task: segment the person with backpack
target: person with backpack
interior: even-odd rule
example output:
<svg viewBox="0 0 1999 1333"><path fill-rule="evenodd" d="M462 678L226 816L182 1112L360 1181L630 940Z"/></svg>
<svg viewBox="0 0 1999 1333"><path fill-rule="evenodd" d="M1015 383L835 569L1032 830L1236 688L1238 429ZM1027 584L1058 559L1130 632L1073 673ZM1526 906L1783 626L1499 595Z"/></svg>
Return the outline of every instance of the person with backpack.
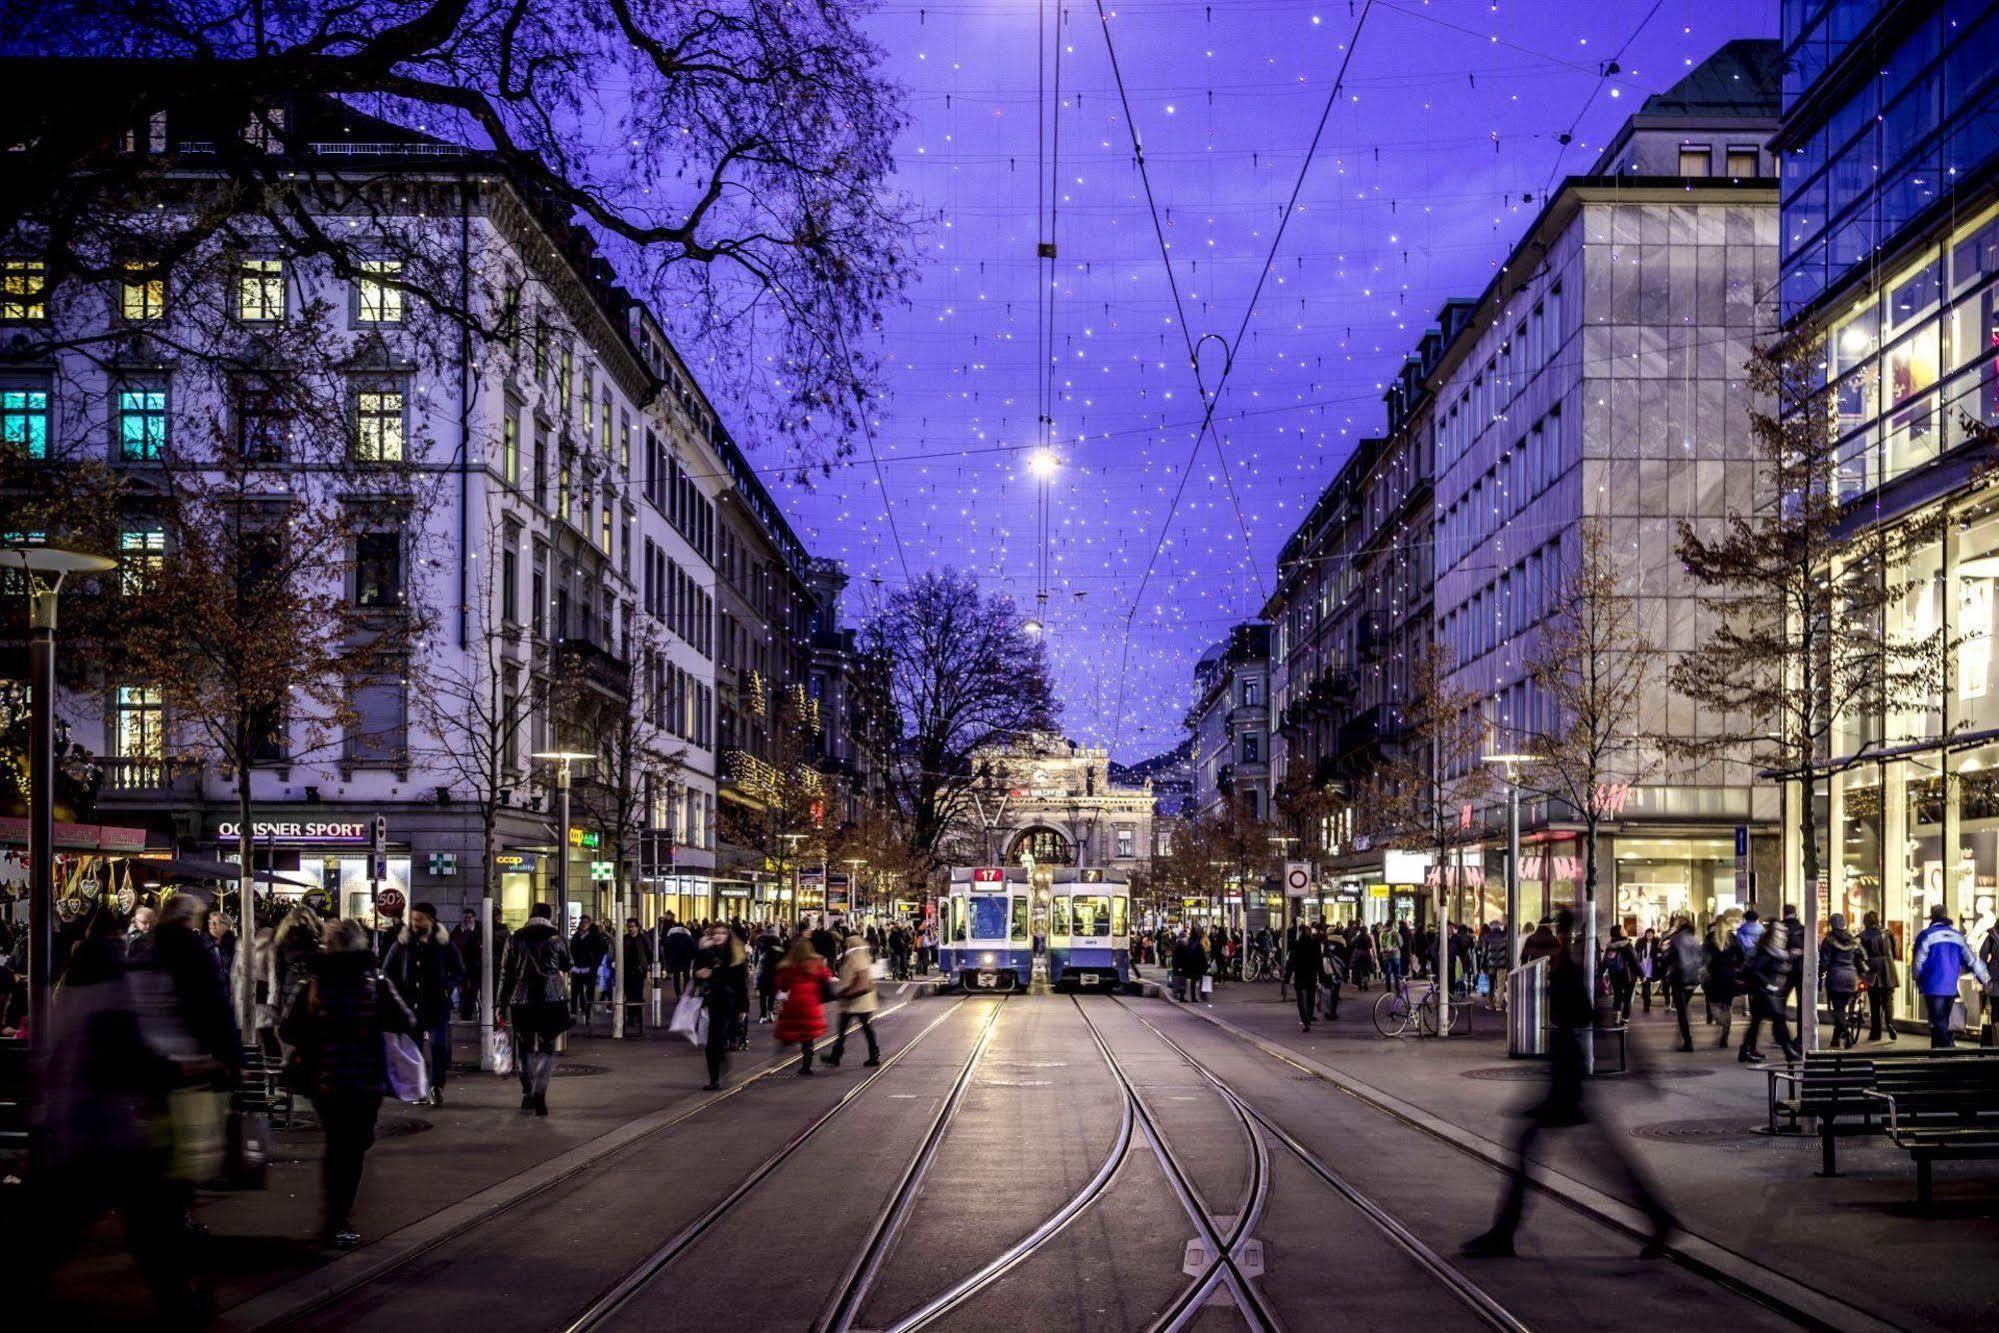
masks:
<svg viewBox="0 0 1999 1333"><path fill-rule="evenodd" d="M1316 933L1321 945L1322 959L1322 991L1326 1007L1325 1017L1329 1020L1337 1020L1342 989L1348 978L1349 972L1347 947L1337 933L1326 931L1322 923Z"/></svg>
<svg viewBox="0 0 1999 1333"><path fill-rule="evenodd" d="M1786 928L1781 921L1769 925L1758 940L1754 956L1748 960L1746 977L1750 1006L1749 1026L1737 1057L1745 1064L1766 1058L1756 1045L1765 1021L1769 1023L1785 1059L1796 1063L1802 1054L1794 1043L1783 998L1786 993L1790 967Z"/></svg>
<svg viewBox="0 0 1999 1333"><path fill-rule="evenodd" d="M516 1068L523 1093L521 1108L542 1117L548 1114L546 1096L557 1058L557 1040L572 1023L567 981L573 964L568 945L554 924L552 905L538 902L531 910L529 922L510 936L495 1005L506 1004L513 1037Z"/></svg>
<svg viewBox="0 0 1999 1333"><path fill-rule="evenodd" d="M1604 976L1610 987L1614 1011L1619 1022L1628 1023L1638 975L1638 960L1633 941L1625 935L1620 925L1613 924L1603 954L1602 966Z"/></svg>

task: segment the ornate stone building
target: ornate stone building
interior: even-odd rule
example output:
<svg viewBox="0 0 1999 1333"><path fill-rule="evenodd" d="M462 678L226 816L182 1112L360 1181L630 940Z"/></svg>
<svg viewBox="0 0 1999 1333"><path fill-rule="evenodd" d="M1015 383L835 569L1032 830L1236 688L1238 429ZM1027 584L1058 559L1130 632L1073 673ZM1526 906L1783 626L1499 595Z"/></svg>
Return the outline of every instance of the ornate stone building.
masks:
<svg viewBox="0 0 1999 1333"><path fill-rule="evenodd" d="M1035 734L991 754L991 781L979 792L970 855L1018 866L1031 853L1036 866L1081 865L1136 871L1149 866L1152 846L1155 797L1149 781L1138 787L1112 785L1107 749L1084 746L1054 734Z"/></svg>

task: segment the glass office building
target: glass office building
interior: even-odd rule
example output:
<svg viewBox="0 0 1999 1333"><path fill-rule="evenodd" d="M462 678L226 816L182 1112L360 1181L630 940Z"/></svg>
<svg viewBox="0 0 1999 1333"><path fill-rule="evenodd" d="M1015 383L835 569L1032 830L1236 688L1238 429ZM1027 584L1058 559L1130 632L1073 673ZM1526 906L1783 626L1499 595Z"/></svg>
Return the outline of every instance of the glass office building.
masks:
<svg viewBox="0 0 1999 1333"><path fill-rule="evenodd" d="M1813 799L1823 835L1820 914L1877 915L1907 945L1941 902L1975 940L1993 923L1999 891L1999 671L1995 671L1995 587L1999 587L1999 487L1987 479L1998 451L1983 429L1999 420L1999 5L1990 0L1784 0L1785 119L1775 145L1784 158L1780 306L1788 334L1820 341L1839 439L1843 493L1870 522L1919 524L1924 535L1884 577L1896 592L1886 630L1913 638L1941 631L1948 646L1940 689L1921 697L1897 697L1867 716L1844 718L1826 758L1853 763L1814 792L1790 791L1786 805ZM1796 819L1787 819L1786 863L1798 865Z"/></svg>

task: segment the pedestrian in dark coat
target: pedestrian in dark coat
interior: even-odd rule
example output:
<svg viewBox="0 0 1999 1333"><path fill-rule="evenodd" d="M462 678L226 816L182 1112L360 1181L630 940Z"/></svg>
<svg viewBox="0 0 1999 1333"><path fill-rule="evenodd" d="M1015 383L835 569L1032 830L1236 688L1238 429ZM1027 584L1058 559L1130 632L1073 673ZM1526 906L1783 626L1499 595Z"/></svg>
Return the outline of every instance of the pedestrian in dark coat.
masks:
<svg viewBox="0 0 1999 1333"><path fill-rule="evenodd" d="M799 1074L809 1076L812 1072L813 1043L825 1033L827 1026L823 1009L823 988L833 975L809 938L802 936L794 941L777 974L778 988L786 993L774 1030L775 1039L781 1044L799 1044L801 1052Z"/></svg>
<svg viewBox="0 0 1999 1333"><path fill-rule="evenodd" d="M460 955L444 934L432 903L417 903L384 960L382 971L416 1019L429 1073L431 1106L441 1106L451 1058L453 996L466 983Z"/></svg>
<svg viewBox="0 0 1999 1333"><path fill-rule="evenodd" d="M387 1032L415 1033L418 1023L393 986L382 981L373 967L366 928L356 921L329 922L324 934L325 950L310 963L310 979L283 1018L280 1028L286 1042L298 1050L309 1092L326 1138L323 1165L323 1233L328 1243L343 1250L360 1243L350 1219L362 1177L365 1155L372 1144L381 1101L389 1088L382 1039Z"/></svg>
<svg viewBox="0 0 1999 1333"><path fill-rule="evenodd" d="M1734 1001L1740 990L1743 956L1737 933L1729 927L1725 919L1717 918L1703 944L1704 992L1708 1021L1722 1029L1715 1048L1722 1049L1729 1045Z"/></svg>
<svg viewBox="0 0 1999 1333"><path fill-rule="evenodd" d="M568 990L571 959L568 947L552 920L553 907L544 903L533 906L529 922L511 935L502 968L501 985L496 994L496 1006L505 1005L513 1031L516 1068L523 1092L522 1109L547 1116L546 1094L556 1061L556 1041L571 1023Z"/></svg>
<svg viewBox="0 0 1999 1333"><path fill-rule="evenodd" d="M1862 944L1869 1013L1870 1040L1880 1041L1884 1034L1890 1042L1899 1040L1892 1013L1893 996L1900 981L1895 964L1899 953L1898 942L1892 933L1882 928L1877 914L1869 911L1864 918L1864 927L1859 937Z"/></svg>
<svg viewBox="0 0 1999 1333"><path fill-rule="evenodd" d="M470 1020L477 1016L484 962L478 914L470 910L462 912L460 925L452 929L449 942L458 954L462 978L459 994L458 1014L461 1019Z"/></svg>
<svg viewBox="0 0 1999 1333"><path fill-rule="evenodd" d="M633 917L626 919L624 935L621 940L620 969L620 985L625 1004L643 1006L647 981L654 959L651 940L642 929L638 918Z"/></svg>
<svg viewBox="0 0 1999 1333"><path fill-rule="evenodd" d="M1321 940L1311 931L1301 931L1292 948L1287 964L1286 977L1296 990L1297 1004L1302 1030L1309 1033L1317 1013L1318 990L1324 961L1324 950Z"/></svg>
<svg viewBox="0 0 1999 1333"><path fill-rule="evenodd" d="M726 1063L726 1058L747 1005L748 985L747 954L734 931L722 925L710 928L695 956L694 981L703 988L703 1002L708 1021L705 1053L708 1075L706 1090L719 1090Z"/></svg>
<svg viewBox="0 0 1999 1333"><path fill-rule="evenodd" d="M597 992L597 976L609 950L609 941L590 916L583 915L569 943L570 965L570 1001L572 1017L579 1018L587 1025L590 1021Z"/></svg>
<svg viewBox="0 0 1999 1333"><path fill-rule="evenodd" d="M1839 1049L1857 1044L1859 1034L1854 1009L1864 965L1863 949L1858 938L1848 932L1844 915L1834 914L1828 921L1828 932L1819 945L1820 978L1834 1015L1833 1047Z"/></svg>

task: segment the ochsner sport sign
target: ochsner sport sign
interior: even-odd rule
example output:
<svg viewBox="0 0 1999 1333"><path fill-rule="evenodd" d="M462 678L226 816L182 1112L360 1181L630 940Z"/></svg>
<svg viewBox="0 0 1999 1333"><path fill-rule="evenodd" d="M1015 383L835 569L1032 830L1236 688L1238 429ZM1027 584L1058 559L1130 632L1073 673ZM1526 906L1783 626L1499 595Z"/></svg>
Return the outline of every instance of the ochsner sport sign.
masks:
<svg viewBox="0 0 1999 1333"><path fill-rule="evenodd" d="M252 825L252 840L280 840L347 843L368 843L371 833L369 822L364 821L283 822L254 821ZM224 840L240 838L240 824L232 821L217 824L217 836Z"/></svg>

